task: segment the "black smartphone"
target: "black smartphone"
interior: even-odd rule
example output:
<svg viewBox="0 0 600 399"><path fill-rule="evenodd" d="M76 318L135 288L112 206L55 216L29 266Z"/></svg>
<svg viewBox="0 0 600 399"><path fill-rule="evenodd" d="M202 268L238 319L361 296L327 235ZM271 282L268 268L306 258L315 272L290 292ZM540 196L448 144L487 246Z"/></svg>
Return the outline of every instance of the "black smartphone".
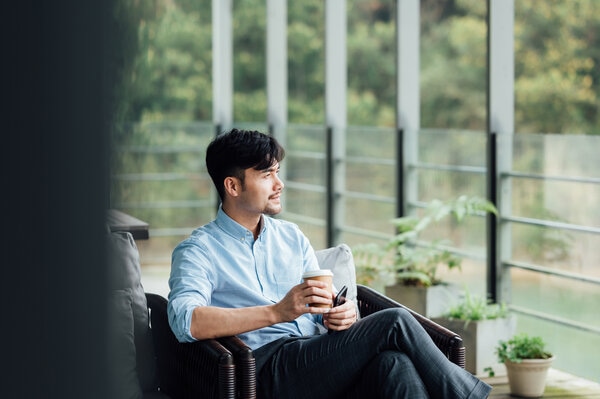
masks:
<svg viewBox="0 0 600 399"><path fill-rule="evenodd" d="M347 286L343 286L336 296L335 296L332 307L335 307L345 303L346 300ZM328 333L328 334L332 334L334 331L330 329L329 328Z"/></svg>
<svg viewBox="0 0 600 399"><path fill-rule="evenodd" d="M332 307L335 307L343 304L344 303L345 303L347 291L347 286L343 286L336 296L335 296Z"/></svg>

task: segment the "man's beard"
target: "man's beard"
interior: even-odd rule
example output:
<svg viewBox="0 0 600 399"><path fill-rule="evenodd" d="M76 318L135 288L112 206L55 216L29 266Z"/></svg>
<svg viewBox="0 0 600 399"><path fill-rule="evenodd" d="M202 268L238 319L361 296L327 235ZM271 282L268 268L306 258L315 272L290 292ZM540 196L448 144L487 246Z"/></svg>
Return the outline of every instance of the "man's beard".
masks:
<svg viewBox="0 0 600 399"><path fill-rule="evenodd" d="M263 211L264 214L271 216L279 214L282 210L282 206L280 204L278 207L268 206L267 205Z"/></svg>

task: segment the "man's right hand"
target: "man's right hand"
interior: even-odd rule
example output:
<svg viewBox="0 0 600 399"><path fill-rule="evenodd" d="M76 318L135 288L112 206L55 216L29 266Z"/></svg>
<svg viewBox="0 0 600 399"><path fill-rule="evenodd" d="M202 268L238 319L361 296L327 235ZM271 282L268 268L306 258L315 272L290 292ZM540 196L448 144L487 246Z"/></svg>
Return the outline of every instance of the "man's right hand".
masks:
<svg viewBox="0 0 600 399"><path fill-rule="evenodd" d="M327 284L323 282L314 280L306 280L306 281L293 287L280 302L275 305L275 309L282 322L286 322L293 321L304 313L323 314L329 312L330 307L322 307L309 306L309 304L317 304L331 305L333 301L333 295L327 289Z"/></svg>

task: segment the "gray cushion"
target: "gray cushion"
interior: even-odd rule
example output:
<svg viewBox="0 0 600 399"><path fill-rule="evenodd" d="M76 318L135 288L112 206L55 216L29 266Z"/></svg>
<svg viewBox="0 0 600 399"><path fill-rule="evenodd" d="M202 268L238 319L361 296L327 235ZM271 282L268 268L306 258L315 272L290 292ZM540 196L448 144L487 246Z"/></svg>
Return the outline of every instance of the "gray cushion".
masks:
<svg viewBox="0 0 600 399"><path fill-rule="evenodd" d="M333 280L333 284L337 290L341 289L344 285L348 286L347 298L355 302L357 297L356 278L355 264L351 250L347 244L340 244L339 245L321 250L315 251L319 264L322 269L328 269L332 271L334 275Z"/></svg>
<svg viewBox="0 0 600 399"><path fill-rule="evenodd" d="M134 340L134 321L132 307L132 289L124 289L122 290L113 290L109 297L109 302L110 316L108 341L109 345L110 366L109 370L110 374L110 387L111 391L109 397L115 399L137 399L142 397L142 391L136 368L136 350Z"/></svg>
<svg viewBox="0 0 600 399"><path fill-rule="evenodd" d="M127 232L113 232L108 235L108 265L110 272L110 286L112 290L131 290L131 304L134 326L134 337L136 356L136 367L140 385L144 392L157 390L158 382L154 350L149 322L148 309L144 289L141 282L141 274L138 249L131 234Z"/></svg>

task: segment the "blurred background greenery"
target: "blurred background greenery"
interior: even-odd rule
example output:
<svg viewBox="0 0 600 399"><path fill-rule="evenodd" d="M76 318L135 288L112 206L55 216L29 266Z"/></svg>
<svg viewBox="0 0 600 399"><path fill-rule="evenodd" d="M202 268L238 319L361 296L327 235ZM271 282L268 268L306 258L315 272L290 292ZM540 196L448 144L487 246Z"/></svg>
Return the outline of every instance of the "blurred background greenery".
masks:
<svg viewBox="0 0 600 399"><path fill-rule="evenodd" d="M600 134L598 105L600 93L600 6L596 0L558 1L515 0L515 67L516 133ZM122 83L118 97L119 120L126 122L172 121L208 121L212 119L211 0L122 0L115 14L124 39L119 44L126 67L121 71ZM486 2L479 0L421 0L421 124L423 128L486 129ZM348 0L348 125L394 127L395 75L395 43L394 0ZM324 2L320 0L304 0L300 2L288 2L288 21L289 123L320 124L324 122ZM234 1L234 121L263 122L266 114L265 71L266 6L264 0Z"/></svg>

